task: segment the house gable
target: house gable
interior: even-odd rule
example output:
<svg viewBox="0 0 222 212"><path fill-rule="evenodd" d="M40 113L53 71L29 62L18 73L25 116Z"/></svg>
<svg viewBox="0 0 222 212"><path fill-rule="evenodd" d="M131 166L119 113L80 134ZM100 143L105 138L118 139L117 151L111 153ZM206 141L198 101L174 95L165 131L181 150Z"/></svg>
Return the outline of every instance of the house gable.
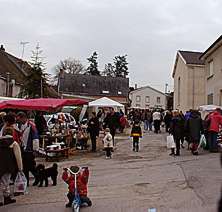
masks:
<svg viewBox="0 0 222 212"><path fill-rule="evenodd" d="M177 67L179 57L180 59L181 57L181 59L185 65L190 66L202 66L200 67L204 66L204 61L200 59L200 58L203 53L201 52L185 51L179 50L176 55L176 57L174 65L172 77L174 78Z"/></svg>
<svg viewBox="0 0 222 212"><path fill-rule="evenodd" d="M214 52L219 48L222 46L222 35L207 49L200 57L200 59L205 60Z"/></svg>
<svg viewBox="0 0 222 212"><path fill-rule="evenodd" d="M31 71L31 66L26 62L21 60L21 59L15 57L8 53L1 47L0 52L0 75L5 78L9 77L11 81L13 78L17 84L21 84L24 82L26 75L27 77L30 69Z"/></svg>
<svg viewBox="0 0 222 212"><path fill-rule="evenodd" d="M129 93L133 93L132 94L142 90L149 89L150 89L162 95L168 96L166 94L150 86L145 86L140 88L139 88L132 91Z"/></svg>

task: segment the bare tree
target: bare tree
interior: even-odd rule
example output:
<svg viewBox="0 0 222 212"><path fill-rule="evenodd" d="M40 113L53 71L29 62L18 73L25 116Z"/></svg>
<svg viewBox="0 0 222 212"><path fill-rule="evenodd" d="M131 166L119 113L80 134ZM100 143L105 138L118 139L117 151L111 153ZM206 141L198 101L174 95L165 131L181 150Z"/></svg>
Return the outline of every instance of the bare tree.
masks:
<svg viewBox="0 0 222 212"><path fill-rule="evenodd" d="M59 64L57 66L56 64L55 71L56 69L56 74L58 74L61 69L65 71L66 73L75 74L82 74L86 72L86 69L85 68L80 61L73 58L66 58L68 59L61 60Z"/></svg>

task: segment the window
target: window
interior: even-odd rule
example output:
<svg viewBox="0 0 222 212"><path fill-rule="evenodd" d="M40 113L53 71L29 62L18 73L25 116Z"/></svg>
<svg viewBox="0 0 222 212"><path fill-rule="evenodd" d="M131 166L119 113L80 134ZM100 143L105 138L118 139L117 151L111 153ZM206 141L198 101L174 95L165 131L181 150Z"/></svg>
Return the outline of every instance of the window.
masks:
<svg viewBox="0 0 222 212"><path fill-rule="evenodd" d="M109 91L107 91L103 90L102 93L105 94L109 94Z"/></svg>
<svg viewBox="0 0 222 212"><path fill-rule="evenodd" d="M160 99L161 101L160 97L157 97L157 103L160 104Z"/></svg>
<svg viewBox="0 0 222 212"><path fill-rule="evenodd" d="M208 69L209 69L208 73L208 77L209 77L213 76L214 72L213 69L213 61L212 59L209 63L209 65Z"/></svg>
<svg viewBox="0 0 222 212"><path fill-rule="evenodd" d="M145 97L145 102L148 103L150 103L150 97L148 96Z"/></svg>
<svg viewBox="0 0 222 212"><path fill-rule="evenodd" d="M140 102L141 101L141 97L140 96L136 96L136 102Z"/></svg>
<svg viewBox="0 0 222 212"><path fill-rule="evenodd" d="M221 107L222 105L222 90L220 90L220 98L219 101Z"/></svg>
<svg viewBox="0 0 222 212"><path fill-rule="evenodd" d="M120 91L118 91L118 95L121 95L123 93Z"/></svg>
<svg viewBox="0 0 222 212"><path fill-rule="evenodd" d="M213 104L213 94L209 94L207 97L207 104Z"/></svg>
<svg viewBox="0 0 222 212"><path fill-rule="evenodd" d="M178 105L180 105L180 99L181 91L180 93L181 85L180 76L178 79Z"/></svg>

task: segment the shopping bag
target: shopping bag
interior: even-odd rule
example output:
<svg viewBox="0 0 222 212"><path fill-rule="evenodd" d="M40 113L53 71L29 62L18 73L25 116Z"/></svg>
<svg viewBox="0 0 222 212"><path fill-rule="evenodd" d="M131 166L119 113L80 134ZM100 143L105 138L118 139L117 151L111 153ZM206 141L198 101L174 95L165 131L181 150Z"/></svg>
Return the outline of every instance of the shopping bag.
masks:
<svg viewBox="0 0 222 212"><path fill-rule="evenodd" d="M168 149L175 148L176 147L173 136L172 135L168 135L170 136L167 136L167 147Z"/></svg>
<svg viewBox="0 0 222 212"><path fill-rule="evenodd" d="M200 143L199 141L198 150L200 147L205 148L207 144L206 139L203 133L200 138Z"/></svg>
<svg viewBox="0 0 222 212"><path fill-rule="evenodd" d="M23 172L18 172L17 176L16 177L14 185L15 185L14 188L14 192L17 193L23 193L23 195L26 191L27 187L27 180Z"/></svg>

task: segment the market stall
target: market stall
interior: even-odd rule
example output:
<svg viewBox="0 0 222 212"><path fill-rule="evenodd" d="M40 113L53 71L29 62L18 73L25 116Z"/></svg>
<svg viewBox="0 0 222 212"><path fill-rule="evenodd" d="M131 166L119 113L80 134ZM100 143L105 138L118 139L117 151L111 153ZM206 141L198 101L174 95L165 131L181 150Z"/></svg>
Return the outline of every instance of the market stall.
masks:
<svg viewBox="0 0 222 212"><path fill-rule="evenodd" d="M69 149L75 145L75 139L78 129L75 125L76 125L74 118L66 113L59 112L57 111L61 111L64 106L79 106L87 103L87 101L79 99L64 99L42 98L37 99L30 99L12 100L8 100L0 102L0 110L11 109L19 110L36 111L35 118L37 117L39 121L41 127L41 119L46 130L41 133L40 138L40 153L46 155L46 160L50 157L57 157L63 156L67 157ZM46 115L41 112L49 112L50 126L47 119L46 121Z"/></svg>
<svg viewBox="0 0 222 212"><path fill-rule="evenodd" d="M94 110L97 114L97 116L100 108L102 112L102 113L99 118L100 125L100 129L101 128L99 137L102 139L104 136L103 125L105 118L108 113L110 113L110 108L113 108L117 117L117 118L119 122L120 116L120 114L124 114L125 112L125 106L122 104L118 102L106 97L103 97L94 101L89 102L88 106L93 109L90 110ZM123 117L122 119L126 120L126 118L125 116L121 116ZM123 131L119 129L117 129L120 131Z"/></svg>
<svg viewBox="0 0 222 212"><path fill-rule="evenodd" d="M0 103L1 101L14 100L23 100L21 98L7 97L0 96Z"/></svg>
<svg viewBox="0 0 222 212"><path fill-rule="evenodd" d="M123 108L124 108L124 105L123 105L118 102L113 100L106 97L103 97L94 101L89 102L89 107L111 107L118 108L116 107Z"/></svg>
<svg viewBox="0 0 222 212"><path fill-rule="evenodd" d="M0 102L0 110L7 109L26 110L31 110L44 111L51 112L60 110L65 106L74 106L80 105L87 104L87 101L79 99L63 99L45 98L39 98L35 99L30 99L12 100L8 100Z"/></svg>

